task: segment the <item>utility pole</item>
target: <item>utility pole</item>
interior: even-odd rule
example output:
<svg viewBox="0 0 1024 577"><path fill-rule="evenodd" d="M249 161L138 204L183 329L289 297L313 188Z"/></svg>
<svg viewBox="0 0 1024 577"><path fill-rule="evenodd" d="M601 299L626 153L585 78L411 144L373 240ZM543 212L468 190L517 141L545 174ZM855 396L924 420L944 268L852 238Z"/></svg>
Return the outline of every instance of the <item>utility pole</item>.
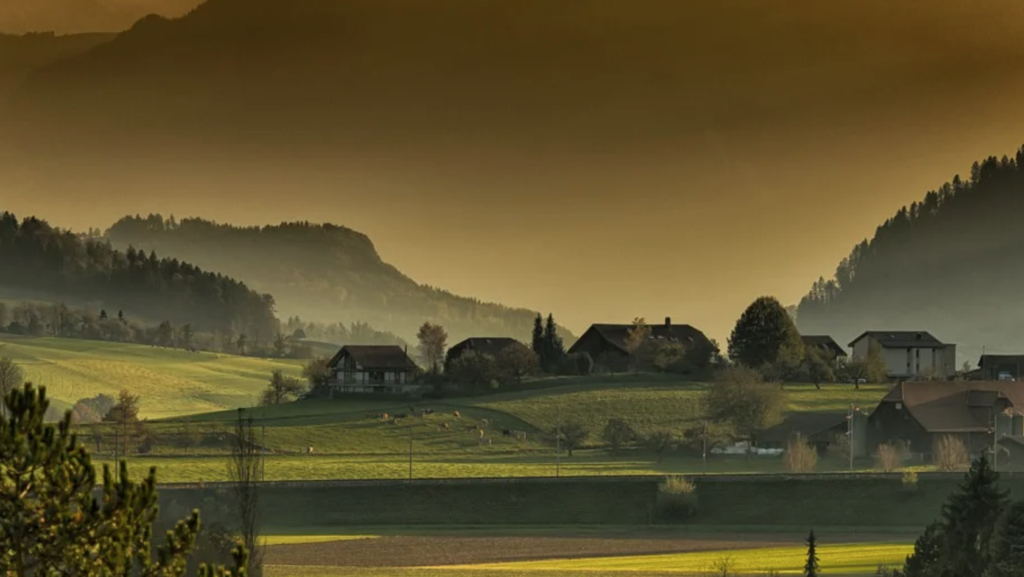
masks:
<svg viewBox="0 0 1024 577"><path fill-rule="evenodd" d="M260 478L261 482L265 482L265 458L266 454L265 435L265 425L261 425L261 451L260 474Z"/></svg>
<svg viewBox="0 0 1024 577"><path fill-rule="evenodd" d="M560 430L561 418L561 410L559 404L557 409L556 430L556 478L560 477L560 446L561 434Z"/></svg>
<svg viewBox="0 0 1024 577"><path fill-rule="evenodd" d="M703 447L702 454L702 474L705 475L707 474L707 426L708 424L706 419L703 422L702 443Z"/></svg>
<svg viewBox="0 0 1024 577"><path fill-rule="evenodd" d="M119 477L120 465L120 447L119 434L119 430L115 425L115 462L114 466L116 473L116 479L119 483L120 479Z"/></svg>
<svg viewBox="0 0 1024 577"><path fill-rule="evenodd" d="M413 427L411 424L408 429L409 429L409 480L411 481L413 478Z"/></svg>
<svg viewBox="0 0 1024 577"><path fill-rule="evenodd" d="M851 403L848 421L849 451L849 471L853 473L854 449L854 406Z"/></svg>

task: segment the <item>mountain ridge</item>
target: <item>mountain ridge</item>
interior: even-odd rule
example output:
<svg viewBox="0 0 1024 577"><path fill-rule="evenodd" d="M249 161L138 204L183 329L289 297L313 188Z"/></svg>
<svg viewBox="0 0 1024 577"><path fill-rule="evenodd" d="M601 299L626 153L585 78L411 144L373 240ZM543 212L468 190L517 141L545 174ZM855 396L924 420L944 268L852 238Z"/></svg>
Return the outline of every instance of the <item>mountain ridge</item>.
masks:
<svg viewBox="0 0 1024 577"><path fill-rule="evenodd" d="M116 247L134 246L175 256L245 280L257 289L273 294L282 317L299 316L305 319L332 322L341 320L367 322L379 330L390 331L412 341L420 325L427 321L443 324L450 334L449 345L472 336L510 336L528 343L537 312L461 296L416 282L380 257L371 239L365 234L340 225L303 222L284 222L276 225L238 226L197 218L165 218L160 215L122 217L104 235ZM559 327L564 339L570 343L575 337L565 327Z"/></svg>

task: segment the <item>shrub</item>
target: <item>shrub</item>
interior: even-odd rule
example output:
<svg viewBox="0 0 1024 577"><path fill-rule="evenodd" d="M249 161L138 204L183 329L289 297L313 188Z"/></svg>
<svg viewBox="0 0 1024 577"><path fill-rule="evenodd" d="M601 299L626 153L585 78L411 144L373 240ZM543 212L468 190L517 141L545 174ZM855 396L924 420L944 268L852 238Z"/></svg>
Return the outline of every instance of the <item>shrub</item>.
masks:
<svg viewBox="0 0 1024 577"><path fill-rule="evenodd" d="M964 442L958 437L950 435L944 435L936 441L933 451L933 462L940 470L949 472L965 467L969 462L970 457Z"/></svg>
<svg viewBox="0 0 1024 577"><path fill-rule="evenodd" d="M787 443L787 446L783 457L784 463L789 471L795 473L806 473L814 471L817 465L818 460L818 456L816 448L805 441L799 433Z"/></svg>
<svg viewBox="0 0 1024 577"><path fill-rule="evenodd" d="M884 443L877 448L877 460L878 468L887 473L896 471L900 468L903 458L903 449L902 445L895 445L891 443Z"/></svg>
<svg viewBox="0 0 1024 577"><path fill-rule="evenodd" d="M593 371L594 365L594 361L589 353L585 352L573 354L572 356L576 371L577 374L581 376L589 376Z"/></svg>
<svg viewBox="0 0 1024 577"><path fill-rule="evenodd" d="M911 493L916 493L918 486L918 474L913 471L907 471L903 473L901 481L904 492Z"/></svg>
<svg viewBox="0 0 1024 577"><path fill-rule="evenodd" d="M659 484L656 505L658 517L666 521L684 521L690 519L697 513L698 505L696 486L692 481L681 476L669 476L663 482Z"/></svg>

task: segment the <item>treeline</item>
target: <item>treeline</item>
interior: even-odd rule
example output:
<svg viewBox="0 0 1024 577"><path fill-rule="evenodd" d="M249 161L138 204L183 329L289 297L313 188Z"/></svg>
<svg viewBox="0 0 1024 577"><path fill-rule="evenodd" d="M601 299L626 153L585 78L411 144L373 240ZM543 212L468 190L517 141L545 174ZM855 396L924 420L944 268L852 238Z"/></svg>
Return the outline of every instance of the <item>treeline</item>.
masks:
<svg viewBox="0 0 1024 577"><path fill-rule="evenodd" d="M966 181L958 175L917 202L901 209L877 229L873 238L859 243L839 264L832 279L820 278L798 305L797 318L801 330L811 333L839 332L852 338L864 330L887 327L929 330L944 340L980 349L982 345L1020 348L1024 342L1016 328L1024 319L1016 286L1024 277L1024 228L1019 227L1019 215L1024 213L1024 147L1014 157L990 158L974 165Z"/></svg>
<svg viewBox="0 0 1024 577"><path fill-rule="evenodd" d="M308 319L324 320L326 310L333 316L356 319L408 339L415 335L423 319L445 326L454 339L485 335L505 335L524 340L529 338L534 312L457 296L445 291L417 283L380 259L370 238L363 234L342 226L297 222L268 226L239 227L196 218L177 219L156 214L144 217L136 215L122 218L105 233L114 246L142 246L170 254L241 279L260 289L274 294L281 308Z"/></svg>
<svg viewBox="0 0 1024 577"><path fill-rule="evenodd" d="M274 299L269 294L258 294L243 283L223 275L205 271L197 266L171 258L159 258L155 252L146 253L130 247L124 252L113 249L109 243L87 238L51 226L45 221L31 216L19 222L13 213L0 213L0 267L5 273L0 280L0 287L36 294L42 293L73 301L98 303L106 308L136 311L136 315L150 319L164 319L177 324L190 324L197 330L214 332L228 330L268 339L278 331Z"/></svg>
<svg viewBox="0 0 1024 577"><path fill-rule="evenodd" d="M292 316L282 323L282 333L296 339L306 339L339 345L349 344L370 345L396 345L406 347L408 342L391 332L378 330L364 322L353 322L346 326L343 322L328 323L303 321L299 316Z"/></svg>

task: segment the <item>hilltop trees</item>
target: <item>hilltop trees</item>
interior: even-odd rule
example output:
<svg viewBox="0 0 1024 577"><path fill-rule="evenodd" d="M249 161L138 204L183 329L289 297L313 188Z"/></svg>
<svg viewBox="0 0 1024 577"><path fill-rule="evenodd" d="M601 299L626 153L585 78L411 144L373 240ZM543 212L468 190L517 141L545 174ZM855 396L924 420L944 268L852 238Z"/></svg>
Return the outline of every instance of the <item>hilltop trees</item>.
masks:
<svg viewBox="0 0 1024 577"><path fill-rule="evenodd" d="M735 362L748 367L760 370L769 369L784 376L798 367L803 358L804 347L799 334L790 316L778 300L772 297L760 297L747 308L738 320L729 338L728 345L729 356Z"/></svg>
<svg viewBox="0 0 1024 577"><path fill-rule="evenodd" d="M178 323L192 323L195 327L206 330L237 326L254 333L271 334L276 327L273 297L253 291L239 281L203 270L189 263L130 248L123 252L115 250L107 243L81 237L70 232L51 227L46 221L31 217L20 220L8 211L0 214L0 270L18 270L20 274L4 276L3 282L7 287L56 294L69 299L119 303L141 315ZM64 336L73 326L62 314L51 323L53 336ZM34 335L40 327L25 327Z"/></svg>
<svg viewBox="0 0 1024 577"><path fill-rule="evenodd" d="M189 553L194 550L200 527L198 511L176 525L153 555L152 529L158 510L154 467L142 482L133 484L122 461L120 481L115 483L108 468L104 466L102 498L95 497L96 476L89 454L71 432L70 413L57 425L48 425L43 420L49 406L45 391L28 384L11 392L5 400L10 418L0 415L0 512L4 527L0 531L0 574L21 577L40 575L74 575L80 577L107 577L111 575L140 575L180 577L184 574ZM247 554L241 547L234 551L236 567L231 570L201 566L199 577L244 577Z"/></svg>
<svg viewBox="0 0 1024 577"><path fill-rule="evenodd" d="M420 328L417 334L419 352L422 360L432 373L437 374L444 360L447 344L448 334L441 325L433 324L425 322Z"/></svg>

